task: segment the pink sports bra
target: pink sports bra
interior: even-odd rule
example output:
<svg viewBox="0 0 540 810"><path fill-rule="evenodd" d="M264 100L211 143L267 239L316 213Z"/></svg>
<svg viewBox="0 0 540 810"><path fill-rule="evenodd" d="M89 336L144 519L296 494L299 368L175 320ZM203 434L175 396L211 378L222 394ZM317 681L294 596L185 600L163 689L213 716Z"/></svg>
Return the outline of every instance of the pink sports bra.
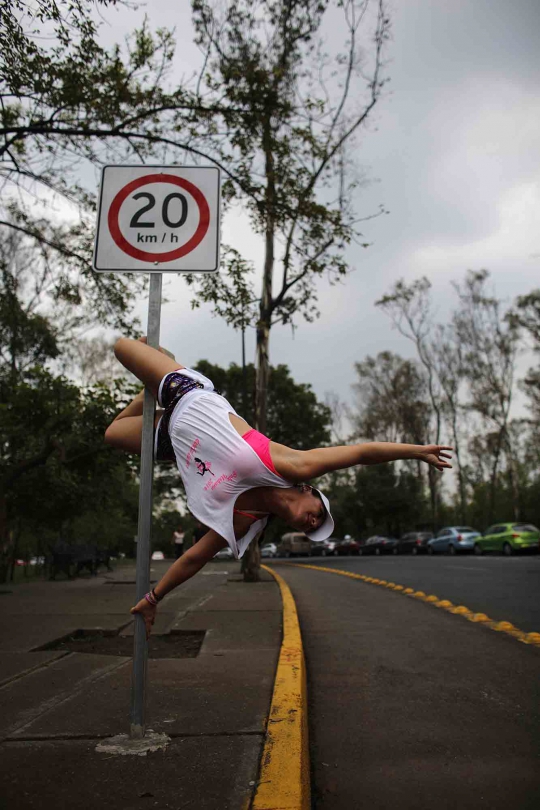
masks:
<svg viewBox="0 0 540 810"><path fill-rule="evenodd" d="M270 453L270 439L255 429L252 429L245 433L242 437L253 449L267 468L276 475L280 475L275 468Z"/></svg>

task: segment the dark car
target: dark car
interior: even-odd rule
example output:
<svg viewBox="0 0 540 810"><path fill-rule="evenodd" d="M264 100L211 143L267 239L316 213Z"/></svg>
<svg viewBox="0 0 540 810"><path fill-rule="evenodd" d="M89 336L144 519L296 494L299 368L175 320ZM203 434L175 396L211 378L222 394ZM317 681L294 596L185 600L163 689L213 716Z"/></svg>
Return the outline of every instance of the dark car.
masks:
<svg viewBox="0 0 540 810"><path fill-rule="evenodd" d="M414 555L423 553L427 553L427 544L429 540L433 538L433 533L428 531L417 531L405 533L399 540L397 547L397 554L403 554L410 553Z"/></svg>
<svg viewBox="0 0 540 810"><path fill-rule="evenodd" d="M339 556L348 555L360 555L360 543L352 538L346 538L337 544L334 549L334 554Z"/></svg>
<svg viewBox="0 0 540 810"><path fill-rule="evenodd" d="M397 553L397 547L398 543L397 539L376 535L369 538L361 545L359 554L363 555L368 554L373 554L378 555L382 554Z"/></svg>

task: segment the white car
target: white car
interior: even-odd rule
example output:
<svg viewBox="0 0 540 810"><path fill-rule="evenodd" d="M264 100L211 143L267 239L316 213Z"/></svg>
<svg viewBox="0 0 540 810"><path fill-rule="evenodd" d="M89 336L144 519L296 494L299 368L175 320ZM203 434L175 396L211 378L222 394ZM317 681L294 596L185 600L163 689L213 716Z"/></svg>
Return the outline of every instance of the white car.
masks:
<svg viewBox="0 0 540 810"><path fill-rule="evenodd" d="M214 556L214 559L219 560L230 560L234 559L233 553L229 546L228 546L218 551Z"/></svg>
<svg viewBox="0 0 540 810"><path fill-rule="evenodd" d="M151 560L154 561L160 561L165 560L164 552L160 551L155 551L152 553Z"/></svg>
<svg viewBox="0 0 540 810"><path fill-rule="evenodd" d="M277 556L277 545L273 543L267 543L262 546L261 551L261 558L273 558Z"/></svg>

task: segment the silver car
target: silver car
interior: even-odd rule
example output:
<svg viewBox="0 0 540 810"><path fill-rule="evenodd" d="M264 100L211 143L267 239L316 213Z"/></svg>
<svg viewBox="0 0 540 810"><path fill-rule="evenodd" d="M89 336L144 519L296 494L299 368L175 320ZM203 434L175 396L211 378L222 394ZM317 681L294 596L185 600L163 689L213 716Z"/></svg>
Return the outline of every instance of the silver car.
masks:
<svg viewBox="0 0 540 810"><path fill-rule="evenodd" d="M443 553L448 553L452 555L460 553L473 553L476 538L480 537L481 533L471 527L465 526L444 527L436 534L434 538L428 541L427 548L428 554Z"/></svg>
<svg viewBox="0 0 540 810"><path fill-rule="evenodd" d="M218 551L214 556L214 560L230 560L234 559L234 555L230 547L226 545L226 547Z"/></svg>

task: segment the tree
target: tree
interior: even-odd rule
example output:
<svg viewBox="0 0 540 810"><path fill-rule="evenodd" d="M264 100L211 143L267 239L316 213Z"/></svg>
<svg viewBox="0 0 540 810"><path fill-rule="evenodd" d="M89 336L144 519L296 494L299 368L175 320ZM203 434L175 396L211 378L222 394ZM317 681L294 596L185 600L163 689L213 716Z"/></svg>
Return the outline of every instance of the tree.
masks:
<svg viewBox="0 0 540 810"><path fill-rule="evenodd" d="M127 537L132 538L137 511L135 478L129 459L116 455L104 444L103 433L130 387L121 379L113 392L99 383L81 388L52 369L63 363L70 321L62 319L48 266L19 233L13 231L0 241L0 579L9 576L20 540L29 549L33 538L34 552L42 556L45 538L54 539L63 531L84 532L86 539L114 545ZM51 312L57 322L53 326L49 317Z"/></svg>
<svg viewBox="0 0 540 810"><path fill-rule="evenodd" d="M268 412L268 433L274 441L300 449L307 449L328 444L330 440L329 430L331 417L330 409L323 403L318 401L309 384L294 382L287 365L281 364L270 369L269 405ZM213 381L216 387L249 424L253 424L255 413L255 369L253 363L246 366L248 389L252 394L248 399L246 411L243 407L243 389L242 368L235 363L231 363L228 370L203 360L197 363L195 368Z"/></svg>
<svg viewBox="0 0 540 810"><path fill-rule="evenodd" d="M182 162L184 156L218 165L224 173L223 197L226 205L240 204L248 211L253 228L265 240L261 296L247 295L258 302L256 426L266 431L270 329L278 323L292 323L298 314L311 321L317 316L316 281L326 275L332 283L344 278L348 271L345 251L353 240L367 248L359 223L383 211L358 218L352 200L359 181L350 150L379 99L384 86L382 54L391 27L383 0L266 0L256 6L246 0L231 0L222 12L204 0L192 0L197 42L203 51L202 68L194 83L164 89L175 49L171 33L163 30L151 35L146 24L132 35L125 56L118 47L107 53L97 42L90 1L38 0L36 15L41 24L50 24L56 40L53 48L41 48L28 25L28 7L19 0L11 0L3 24L11 60L4 64L0 129L0 159L7 177L24 184L27 177L75 200L90 214L95 200L72 180L75 162L82 158L97 166L113 156L115 162L135 157L142 161L156 155L162 160ZM330 57L325 51L321 34L328 10L341 15L345 52ZM15 211L21 230L75 258L68 231L62 239L37 228L26 212ZM201 298L226 303L238 296L238 276L224 289L207 276L196 280ZM89 233L88 216L79 224L80 238ZM274 285L278 271L282 281L275 292Z"/></svg>
<svg viewBox="0 0 540 810"><path fill-rule="evenodd" d="M407 285L402 279L395 283L390 293L381 298L376 305L389 315L398 331L414 343L420 361L426 372L427 388L433 419L432 435L435 445L440 443L442 423L442 393L436 371L433 351L430 341L433 325L430 296L431 283L425 277ZM437 511L439 483L436 470L431 466L428 471L433 525L437 524L438 518Z"/></svg>
<svg viewBox="0 0 540 810"><path fill-rule="evenodd" d="M369 356L355 365L358 381L352 386L357 394L357 412L352 416L356 439L422 444L426 443L431 414L427 394L427 379L422 367L414 361L406 360L388 351L379 353L375 358ZM412 463L404 462L400 466L410 474L413 469L417 480L420 502L423 488L423 466L421 462ZM405 481L392 473L391 478L381 478L381 484L389 480L392 488ZM372 480L366 471L367 478L356 475L354 479L357 490L360 481L369 486ZM377 515L369 518L371 525L380 525L381 521ZM394 506L386 501L390 514L394 514ZM423 512L423 502L416 504L418 510Z"/></svg>
<svg viewBox="0 0 540 810"><path fill-rule="evenodd" d="M372 467L361 468L357 471L355 492L362 516L362 522L359 527L364 535L382 533L397 538L405 531L414 527L423 525L424 501L421 483L417 478L405 469L400 469L393 465L376 465Z"/></svg>
<svg viewBox="0 0 540 810"><path fill-rule="evenodd" d="M7 178L21 183L28 178L52 188L92 210L95 199L73 182L74 156L98 165L113 154L116 162L132 156L143 161L153 154L181 161L186 154L219 165L227 179L223 188L225 202L245 205L255 230L264 238L265 256L257 326L257 425L264 432L269 369L269 336L272 325L291 322L296 312L311 320L317 315L315 280L325 274L336 281L347 273L344 251L352 240L361 239L351 197L358 183L347 151L379 99L383 87L382 52L389 35L389 20L382 0L264 0L258 7L244 0L232 0L221 13L205 0L192 0L196 40L203 52L202 70L192 88L187 83L165 90L174 50L172 33L161 30L152 35L146 24L129 39L126 55L117 46L109 53L99 46L90 1L40 0L34 12L20 0L10 0L2 24L9 57L0 63L2 108L0 123L0 162ZM320 31L329 9L341 15L346 52L331 57L325 52ZM54 48L39 46L33 27L36 21L53 29ZM204 296L218 299L222 292L209 278L201 281ZM279 263L281 287L275 295L272 286ZM18 226L37 236L37 229L26 220ZM49 238L58 250L63 247L63 239ZM371 52L360 41L364 27Z"/></svg>
<svg viewBox="0 0 540 810"><path fill-rule="evenodd" d="M258 7L244 0L229 3L222 15L205 0L196 0L193 4L198 43L205 52L205 72L200 77L207 105L219 109L220 126L210 127L205 139L205 153L218 155L221 164L229 167L232 180L224 189L230 201L241 198L250 216L253 227L264 239L264 266L257 320L257 370L256 427L266 431L270 330L276 323L287 324L298 314L310 321L317 315L315 280L326 273L332 282L344 277L348 269L343 253L350 242L361 237L352 204L352 193L357 184L346 150L378 101L383 86L381 54L389 32L389 22L382 0L376 4L375 20L370 20L372 2L349 0L335 4L342 12L347 51L331 60L318 37L329 3L318 0L266 0ZM359 46L361 26L372 25L373 57L369 65L365 52L361 58ZM207 278L198 281L206 299L219 299ZM356 80L363 81L368 95L362 98ZM277 291L273 290L278 271L282 275Z"/></svg>
<svg viewBox="0 0 540 810"><path fill-rule="evenodd" d="M450 426L458 476L459 518L460 523L466 523L466 506L467 500L465 467L462 450L462 442L463 428L460 424L464 411L462 407L463 385L465 377L465 371L462 353L462 347L453 324L443 325L439 324L435 327L431 343L433 365L440 385L442 396L442 407L443 415Z"/></svg>
<svg viewBox="0 0 540 810"><path fill-rule="evenodd" d="M503 452L506 454L513 496L514 519L520 520L519 482L513 450L508 428L514 390L515 366L519 343L519 331L514 320L505 316L501 301L487 291L488 271L482 270L477 272L469 271L463 284L454 284L459 300L459 306L454 315L454 327L462 347L463 357L463 367L467 376L470 398L469 407L479 414L485 426L494 431L491 443L491 464L489 494L488 521L492 522L494 515L497 478Z"/></svg>

